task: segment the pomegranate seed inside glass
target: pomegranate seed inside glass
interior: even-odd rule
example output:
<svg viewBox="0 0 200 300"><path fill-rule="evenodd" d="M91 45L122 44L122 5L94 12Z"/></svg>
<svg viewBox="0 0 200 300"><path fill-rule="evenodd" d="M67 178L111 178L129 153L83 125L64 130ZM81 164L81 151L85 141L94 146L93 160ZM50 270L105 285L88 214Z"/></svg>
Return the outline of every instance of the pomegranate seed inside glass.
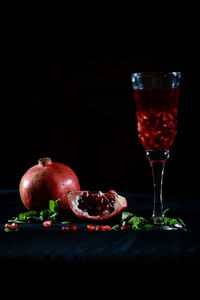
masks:
<svg viewBox="0 0 200 300"><path fill-rule="evenodd" d="M135 100L136 105L137 127L139 139L146 150L168 150L173 143L177 132L177 121L179 92L179 88L146 88L142 89L138 89L134 90Z"/></svg>

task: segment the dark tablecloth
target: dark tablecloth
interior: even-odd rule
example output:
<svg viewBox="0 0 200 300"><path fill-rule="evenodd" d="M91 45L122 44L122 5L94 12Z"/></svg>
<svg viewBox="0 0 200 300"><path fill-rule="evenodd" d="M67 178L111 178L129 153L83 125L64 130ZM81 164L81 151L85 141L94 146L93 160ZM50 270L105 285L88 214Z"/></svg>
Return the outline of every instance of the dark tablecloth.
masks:
<svg viewBox="0 0 200 300"><path fill-rule="evenodd" d="M67 274L71 270L89 270L94 273L98 270L106 270L106 274L119 276L121 270L127 270L139 274L152 274L152 272L170 274L172 269L175 277L185 272L187 274L192 272L200 267L200 202L197 198L183 197L166 197L165 202L165 206L171 210L171 216L181 217L187 225L188 231L161 231L135 232L129 231L113 232L89 232L85 229L87 223L83 223L77 220L76 224L80 229L75 232L61 231L61 224L55 224L48 228L43 227L42 224L20 224L20 230L16 232L4 232L4 225L7 220L21 212L26 211L20 199L18 191L0 191L0 220L1 224L0 235L0 262L1 270L21 270L25 267L32 271L43 270L67 270ZM146 195L130 194L120 193L127 197L128 205L127 210L136 212L139 216L150 216L152 208L152 195Z"/></svg>

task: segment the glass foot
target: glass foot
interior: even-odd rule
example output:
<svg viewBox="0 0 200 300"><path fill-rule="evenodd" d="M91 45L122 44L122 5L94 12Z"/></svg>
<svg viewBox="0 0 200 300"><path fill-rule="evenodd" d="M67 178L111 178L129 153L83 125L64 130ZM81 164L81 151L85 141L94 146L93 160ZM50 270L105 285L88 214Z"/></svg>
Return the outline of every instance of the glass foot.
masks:
<svg viewBox="0 0 200 300"><path fill-rule="evenodd" d="M151 220L152 224L153 224L157 227L156 228L155 230L159 231L168 230L166 231L171 230L169 231L175 230L177 231L182 230L186 231L187 230L186 227L185 227L179 223L173 224L175 225L170 225L157 222L156 222L153 220Z"/></svg>
<svg viewBox="0 0 200 300"><path fill-rule="evenodd" d="M159 225L156 230L159 231L165 231L163 230L168 231L170 230L171 232L173 230L174 231L175 229L176 231L181 229L179 228L173 227L166 225Z"/></svg>

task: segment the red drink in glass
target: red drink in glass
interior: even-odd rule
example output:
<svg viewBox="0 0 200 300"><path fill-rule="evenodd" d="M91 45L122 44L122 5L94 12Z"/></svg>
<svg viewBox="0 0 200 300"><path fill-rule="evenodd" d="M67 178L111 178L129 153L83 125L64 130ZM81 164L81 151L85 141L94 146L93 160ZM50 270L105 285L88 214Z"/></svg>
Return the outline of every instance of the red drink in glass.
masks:
<svg viewBox="0 0 200 300"><path fill-rule="evenodd" d="M179 92L179 88L144 88L142 89L135 89L134 92L136 106L137 124L138 135L140 140L142 144L146 150L168 150L173 143L177 132L177 121Z"/></svg>
<svg viewBox="0 0 200 300"><path fill-rule="evenodd" d="M181 72L144 72L142 73L133 73L131 77L136 107L137 125L138 136L146 152L146 156L150 163L152 172L154 195L152 218L157 217L164 217L163 201L162 190L164 170L166 160L169 158L169 150L174 141L177 131L177 119L178 109L179 89L181 78Z"/></svg>

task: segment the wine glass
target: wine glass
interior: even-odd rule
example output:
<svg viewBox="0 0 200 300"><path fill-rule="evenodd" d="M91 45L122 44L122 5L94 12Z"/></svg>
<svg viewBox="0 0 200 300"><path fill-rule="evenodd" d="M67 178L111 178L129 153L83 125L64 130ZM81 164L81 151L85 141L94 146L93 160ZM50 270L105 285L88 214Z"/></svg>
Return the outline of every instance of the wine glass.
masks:
<svg viewBox="0 0 200 300"><path fill-rule="evenodd" d="M146 156L150 163L153 179L153 187L154 193L152 218L157 217L164 217L163 200L163 195L162 190L164 170L166 161L169 157L169 150L174 141L177 131L177 121L178 109L179 91L181 76L180 72L145 72L141 73L133 73L131 77L134 94L136 108L137 128L139 138L146 152Z"/></svg>

